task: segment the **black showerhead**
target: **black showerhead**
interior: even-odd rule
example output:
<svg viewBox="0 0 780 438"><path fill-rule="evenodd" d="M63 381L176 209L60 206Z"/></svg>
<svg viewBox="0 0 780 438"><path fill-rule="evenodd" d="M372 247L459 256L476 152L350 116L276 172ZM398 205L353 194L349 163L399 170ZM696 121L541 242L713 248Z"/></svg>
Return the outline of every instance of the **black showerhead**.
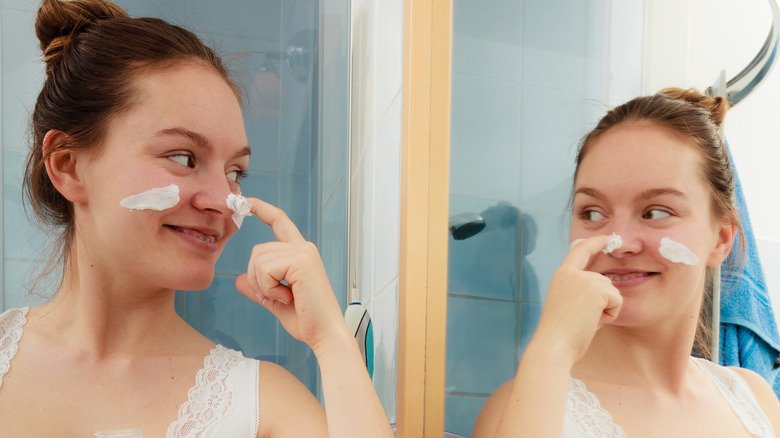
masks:
<svg viewBox="0 0 780 438"><path fill-rule="evenodd" d="M476 213L463 213L453 216L449 220L449 229L452 235L455 240L463 240L476 235L487 226L483 217Z"/></svg>

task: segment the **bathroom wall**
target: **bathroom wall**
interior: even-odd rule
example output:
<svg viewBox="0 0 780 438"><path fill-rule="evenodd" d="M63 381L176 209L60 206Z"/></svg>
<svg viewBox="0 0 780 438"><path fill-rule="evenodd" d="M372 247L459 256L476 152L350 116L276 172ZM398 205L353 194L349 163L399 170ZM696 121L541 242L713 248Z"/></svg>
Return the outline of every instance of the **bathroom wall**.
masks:
<svg viewBox="0 0 780 438"><path fill-rule="evenodd" d="M395 423L396 411L396 368L397 356L400 205L401 95L403 36L403 2L391 0L372 1L366 0L352 0L352 121L350 191L350 285L356 288L362 303L368 307L374 329L375 354L374 383L390 421Z"/></svg>
<svg viewBox="0 0 780 438"><path fill-rule="evenodd" d="M491 8L476 0L454 0L450 208L451 216L466 212L481 213L487 226L481 233L464 240L449 239L447 367L445 430L469 436L476 416L490 393L514 375L518 360L535 329L550 278L567 250L567 220L564 213L570 189L576 143L604 110L609 95L604 73L609 70L607 2L571 2L563 0L497 0Z"/></svg>
<svg viewBox="0 0 780 438"><path fill-rule="evenodd" d="M645 92L651 92L663 87L672 85L702 89L715 83L721 71L725 69L727 78L732 78L750 62L764 43L772 22L772 18L768 2L764 0L735 2L727 0L655 0L647 5L648 26L645 63ZM775 65L753 92L730 111L724 124L726 137L730 146L743 188L776 317L780 321L780 232L776 219L780 214L780 188L776 176L776 169L780 160L780 142L775 131L780 114L777 103L780 92L780 67L775 59Z"/></svg>
<svg viewBox="0 0 780 438"><path fill-rule="evenodd" d="M119 0L131 15L159 16L190 28L221 53L245 89L245 122L252 153L247 178L241 183L244 195L259 197L284 209L307 238L317 244L334 289L343 306L346 297L347 169L349 70L349 2L345 0L310 1L242 0L215 2L204 0ZM26 122L43 78L43 68L32 27L38 0L1 0L2 26L0 36L2 67L3 309L34 303L36 298L27 294L31 269L40 264L45 233L37 231L22 211L20 182L27 143ZM316 362L307 346L291 338L271 314L235 291L234 278L244 271L252 245L275 239L269 227L249 217L240 232L229 242L217 264L214 283L202 293L177 292L177 310L207 337L228 347L240 349L248 356L272 360L288 368L315 393L319 390ZM297 46L305 56L291 58L284 53ZM45 285L34 292L49 296L56 288Z"/></svg>

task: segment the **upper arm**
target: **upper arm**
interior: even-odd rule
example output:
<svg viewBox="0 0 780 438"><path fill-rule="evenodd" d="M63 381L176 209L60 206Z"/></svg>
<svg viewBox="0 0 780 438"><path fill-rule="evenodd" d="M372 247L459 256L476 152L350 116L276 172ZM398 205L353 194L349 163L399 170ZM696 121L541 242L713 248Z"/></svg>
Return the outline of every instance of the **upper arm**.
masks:
<svg viewBox="0 0 780 438"><path fill-rule="evenodd" d="M728 367L736 372L746 380L757 400L760 406L769 419L776 434L780 433L780 403L777 396L767 382L759 374L747 369L735 367Z"/></svg>
<svg viewBox="0 0 780 438"><path fill-rule="evenodd" d="M476 420L472 434L472 438L490 437L494 437L504 410L513 388L514 378L500 386L488 399L482 408Z"/></svg>
<svg viewBox="0 0 780 438"><path fill-rule="evenodd" d="M261 361L259 367L259 407L260 425L257 438L314 437L328 437L328 432L325 411L320 403L304 385L290 373L280 366L270 362Z"/></svg>

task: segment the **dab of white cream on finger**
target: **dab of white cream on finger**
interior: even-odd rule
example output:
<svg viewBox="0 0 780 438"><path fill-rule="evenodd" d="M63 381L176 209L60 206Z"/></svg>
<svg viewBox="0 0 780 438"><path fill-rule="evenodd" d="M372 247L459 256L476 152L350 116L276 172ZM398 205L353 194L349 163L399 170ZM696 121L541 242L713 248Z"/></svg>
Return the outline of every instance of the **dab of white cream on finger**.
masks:
<svg viewBox="0 0 780 438"><path fill-rule="evenodd" d="M609 238L607 245L601 252L605 254L609 254L615 250L622 247L622 240L621 236L617 235L616 233L612 233Z"/></svg>
<svg viewBox="0 0 780 438"><path fill-rule="evenodd" d="M251 206L246 197L232 193L228 195L226 200L227 206L233 212L232 219L238 229L241 227L244 217L251 215Z"/></svg>
<svg viewBox="0 0 780 438"><path fill-rule="evenodd" d="M153 210L160 211L171 208L178 204L179 200L179 186L172 184L166 187L154 188L141 193L123 198L120 202L120 206L133 210Z"/></svg>
<svg viewBox="0 0 780 438"><path fill-rule="evenodd" d="M692 266L699 264L699 258L691 250L681 243L674 241L667 237L666 237L661 240L659 251L663 257L674 263L679 263Z"/></svg>
<svg viewBox="0 0 780 438"><path fill-rule="evenodd" d="M622 239L618 234L612 233L609 237L606 247L601 251L605 254L608 254L621 247L622 247ZM570 243L569 247L571 251L578 243L580 243L586 239L576 239Z"/></svg>

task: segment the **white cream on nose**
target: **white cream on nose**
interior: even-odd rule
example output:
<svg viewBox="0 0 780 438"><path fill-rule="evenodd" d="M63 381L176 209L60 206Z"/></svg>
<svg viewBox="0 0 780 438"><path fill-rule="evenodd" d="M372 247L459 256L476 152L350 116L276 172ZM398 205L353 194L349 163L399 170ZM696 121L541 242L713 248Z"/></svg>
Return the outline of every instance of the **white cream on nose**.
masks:
<svg viewBox="0 0 780 438"><path fill-rule="evenodd" d="M233 212L232 219L238 229L241 227L244 217L251 215L251 206L246 197L245 197L240 194L236 195L231 192L226 198L227 207Z"/></svg>
<svg viewBox="0 0 780 438"><path fill-rule="evenodd" d="M616 233L612 233L609 237L606 248L601 251L605 254L608 254L622 247L622 240L621 236L617 235Z"/></svg>
<svg viewBox="0 0 780 438"><path fill-rule="evenodd" d="M165 187L155 188L133 195L123 198L120 202L120 206L128 209L137 210L155 210L160 211L171 208L178 204L179 200L179 187L174 184Z"/></svg>

